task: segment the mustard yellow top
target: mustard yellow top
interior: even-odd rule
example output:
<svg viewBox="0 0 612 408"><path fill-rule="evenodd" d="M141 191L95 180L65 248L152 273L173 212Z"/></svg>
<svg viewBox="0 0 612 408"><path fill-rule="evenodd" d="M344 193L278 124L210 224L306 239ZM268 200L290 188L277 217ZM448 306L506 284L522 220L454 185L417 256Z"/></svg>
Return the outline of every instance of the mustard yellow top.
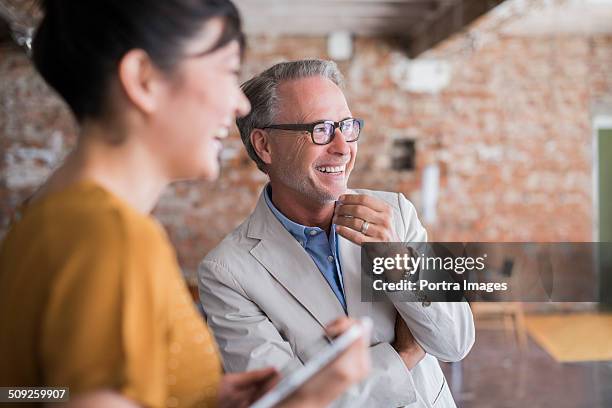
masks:
<svg viewBox="0 0 612 408"><path fill-rule="evenodd" d="M29 206L12 227L0 248L0 386L69 386L71 396L88 391L113 389L146 406L214 406L221 372L216 346L192 302L178 267L175 254L161 226L150 217L141 214L96 184L83 182L45 197Z"/></svg>

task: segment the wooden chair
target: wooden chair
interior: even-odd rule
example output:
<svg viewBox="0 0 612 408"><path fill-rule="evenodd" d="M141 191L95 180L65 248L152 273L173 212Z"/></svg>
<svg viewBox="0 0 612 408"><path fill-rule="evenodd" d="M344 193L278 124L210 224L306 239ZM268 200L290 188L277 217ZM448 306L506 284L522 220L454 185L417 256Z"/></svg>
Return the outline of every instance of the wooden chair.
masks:
<svg viewBox="0 0 612 408"><path fill-rule="evenodd" d="M471 306L478 328L491 329L504 329L507 338L511 338L515 340L520 351L526 350L527 344L527 330L525 322L525 316L522 302L472 302Z"/></svg>

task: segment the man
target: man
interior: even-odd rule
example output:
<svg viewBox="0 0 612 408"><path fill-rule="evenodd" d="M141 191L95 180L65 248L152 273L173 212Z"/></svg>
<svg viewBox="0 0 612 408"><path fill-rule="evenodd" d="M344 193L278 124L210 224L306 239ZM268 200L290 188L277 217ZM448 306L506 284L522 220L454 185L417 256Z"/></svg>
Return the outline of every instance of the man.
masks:
<svg viewBox="0 0 612 408"><path fill-rule="evenodd" d="M417 407L455 407L454 402L437 360L459 361L468 353L474 341L473 319L467 303L400 302L391 299L387 302L360 302L360 245L367 241L422 242L428 239L413 206L402 194L362 190L347 190L347 182L355 162L362 121L353 118L341 89L342 77L333 61L305 60L275 65L244 84L243 89L253 107L251 113L237 122L247 153L271 180L264 189L254 212L200 263L199 284L202 303L228 371L241 371L272 365L280 368L302 364L316 351L313 346L322 335L325 323L345 314L352 317L370 316L374 323L371 348L372 374L365 381L349 390L335 405L349 407L395 407L407 405Z"/></svg>

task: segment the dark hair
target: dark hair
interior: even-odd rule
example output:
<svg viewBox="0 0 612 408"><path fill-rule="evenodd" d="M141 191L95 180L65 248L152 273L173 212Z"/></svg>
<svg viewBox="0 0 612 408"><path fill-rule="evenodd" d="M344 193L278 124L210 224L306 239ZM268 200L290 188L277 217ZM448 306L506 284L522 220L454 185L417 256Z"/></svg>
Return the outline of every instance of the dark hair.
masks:
<svg viewBox="0 0 612 408"><path fill-rule="evenodd" d="M155 1L121 0L41 0L45 15L36 33L33 44L33 60L37 69L46 81L64 98L79 122L88 117L97 117L103 113L109 80L115 76L118 64L124 55L132 49L143 49L160 69L170 72L183 55L184 43L201 31L207 21L217 16L224 20L223 31L215 45L205 52L211 52L234 40L239 41L242 51L245 42L238 11L231 0L171 0Z"/></svg>

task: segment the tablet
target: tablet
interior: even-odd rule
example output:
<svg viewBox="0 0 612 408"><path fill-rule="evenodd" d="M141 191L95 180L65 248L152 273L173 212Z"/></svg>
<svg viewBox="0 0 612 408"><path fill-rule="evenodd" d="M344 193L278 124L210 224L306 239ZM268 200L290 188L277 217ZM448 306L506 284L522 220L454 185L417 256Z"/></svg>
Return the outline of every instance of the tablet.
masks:
<svg viewBox="0 0 612 408"><path fill-rule="evenodd" d="M354 325L342 334L336 338L321 352L316 355L302 366L298 369L285 377L271 390L249 407L251 408L270 408L282 401L299 388L317 373L339 356L357 340L363 336L369 333L372 326L371 318L365 317L360 320L360 324Z"/></svg>

